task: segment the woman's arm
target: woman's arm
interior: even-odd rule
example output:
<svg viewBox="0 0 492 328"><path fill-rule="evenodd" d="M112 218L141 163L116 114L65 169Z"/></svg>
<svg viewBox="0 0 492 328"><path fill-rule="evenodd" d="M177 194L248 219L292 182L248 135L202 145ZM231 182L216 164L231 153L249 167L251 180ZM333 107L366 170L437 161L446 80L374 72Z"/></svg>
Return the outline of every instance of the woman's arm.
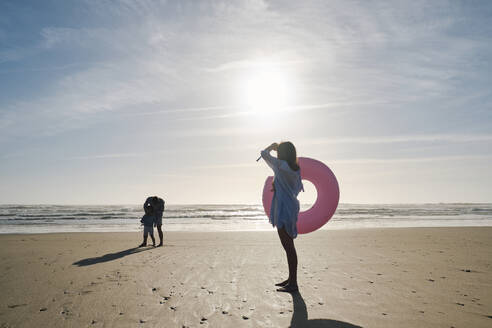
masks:
<svg viewBox="0 0 492 328"><path fill-rule="evenodd" d="M266 148L261 152L261 156L270 167L275 171L278 167L280 164L280 160L270 155L270 152L273 150L277 151L278 147L278 143L272 143L271 145Z"/></svg>
<svg viewBox="0 0 492 328"><path fill-rule="evenodd" d="M266 151L270 152L272 150L277 151L278 149L278 145L279 147L278 143L275 142L273 143L265 149Z"/></svg>

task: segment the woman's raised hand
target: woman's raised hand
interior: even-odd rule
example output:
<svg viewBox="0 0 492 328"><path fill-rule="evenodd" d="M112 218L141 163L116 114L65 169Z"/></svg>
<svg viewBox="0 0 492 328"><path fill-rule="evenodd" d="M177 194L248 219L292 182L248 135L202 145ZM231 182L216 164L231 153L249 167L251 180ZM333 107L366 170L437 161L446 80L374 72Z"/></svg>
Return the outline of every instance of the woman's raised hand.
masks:
<svg viewBox="0 0 492 328"><path fill-rule="evenodd" d="M271 150L277 151L278 147L278 143L275 142L271 144L268 148Z"/></svg>

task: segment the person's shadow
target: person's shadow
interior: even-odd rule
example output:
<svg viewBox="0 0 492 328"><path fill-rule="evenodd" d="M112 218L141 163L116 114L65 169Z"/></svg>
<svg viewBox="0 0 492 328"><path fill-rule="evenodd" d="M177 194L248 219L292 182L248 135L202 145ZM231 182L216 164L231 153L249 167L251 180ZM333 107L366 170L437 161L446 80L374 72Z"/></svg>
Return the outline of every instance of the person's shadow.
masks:
<svg viewBox="0 0 492 328"><path fill-rule="evenodd" d="M308 320L308 314L306 305L304 300L299 292L291 293L293 300L293 314L290 327L293 328L362 328L362 327L345 322L340 321L336 320L326 319L314 319Z"/></svg>
<svg viewBox="0 0 492 328"><path fill-rule="evenodd" d="M110 261L118 259L123 257L129 255L141 252L152 248L146 247L148 248L144 248L135 247L114 253L110 253L97 257L88 258L77 261L72 264L80 267L83 266L87 266L91 265Z"/></svg>

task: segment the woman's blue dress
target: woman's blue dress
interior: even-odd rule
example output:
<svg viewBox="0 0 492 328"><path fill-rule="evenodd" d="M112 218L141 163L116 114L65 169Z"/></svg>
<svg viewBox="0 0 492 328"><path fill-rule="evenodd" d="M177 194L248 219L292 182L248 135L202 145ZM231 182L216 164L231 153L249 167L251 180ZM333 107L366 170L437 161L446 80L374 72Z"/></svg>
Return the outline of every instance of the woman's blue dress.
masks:
<svg viewBox="0 0 492 328"><path fill-rule="evenodd" d="M286 232L293 238L296 238L297 234L297 221L300 208L297 196L303 188L300 172L300 169L296 171L292 170L286 161L271 156L269 152L264 150L260 153L265 162L274 170L274 181L275 191L272 201L269 219L270 223L275 227L275 225L278 229L285 228Z"/></svg>

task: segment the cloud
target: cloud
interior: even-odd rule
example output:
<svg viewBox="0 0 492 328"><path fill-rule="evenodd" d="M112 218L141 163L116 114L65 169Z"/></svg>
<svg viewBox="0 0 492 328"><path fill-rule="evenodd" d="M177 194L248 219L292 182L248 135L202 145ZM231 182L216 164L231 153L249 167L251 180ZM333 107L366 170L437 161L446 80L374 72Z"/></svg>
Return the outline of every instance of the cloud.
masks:
<svg viewBox="0 0 492 328"><path fill-rule="evenodd" d="M221 64L219 66L212 68L205 68L205 71L212 72L222 72L232 70L237 70L258 69L267 68L269 69L277 67L281 67L302 64L306 62L305 60L276 60L274 59L270 60L262 58L261 60L254 60L248 59L233 61Z"/></svg>
<svg viewBox="0 0 492 328"><path fill-rule="evenodd" d="M257 163L251 162L253 163L234 163L226 164L206 165L201 165L188 167L187 169L196 170L218 169L241 168L251 168L258 167Z"/></svg>
<svg viewBox="0 0 492 328"><path fill-rule="evenodd" d="M447 161L449 162L477 160L492 160L492 155L458 155L456 156L440 156L401 158L364 158L342 159L334 159L330 160L330 164L388 164L399 163L403 164L410 163L421 163L441 161Z"/></svg>
<svg viewBox="0 0 492 328"><path fill-rule="evenodd" d="M205 112L221 110L229 109L232 107L228 106L210 106L206 107L196 107L182 108L166 109L154 111L143 111L135 113L124 114L121 116L152 116L162 114L180 113L197 112Z"/></svg>
<svg viewBox="0 0 492 328"><path fill-rule="evenodd" d="M111 153L109 154L90 155L80 156L76 156L64 158L63 160L85 160L104 159L113 159L130 158L141 157L145 155L151 153Z"/></svg>
<svg viewBox="0 0 492 328"><path fill-rule="evenodd" d="M304 145L342 144L348 143L355 144L376 144L399 143L407 143L438 142L457 143L480 142L492 142L492 135L482 134L484 135L470 134L431 134L427 135L400 135L368 137L337 137L313 139L299 140L298 143Z"/></svg>

